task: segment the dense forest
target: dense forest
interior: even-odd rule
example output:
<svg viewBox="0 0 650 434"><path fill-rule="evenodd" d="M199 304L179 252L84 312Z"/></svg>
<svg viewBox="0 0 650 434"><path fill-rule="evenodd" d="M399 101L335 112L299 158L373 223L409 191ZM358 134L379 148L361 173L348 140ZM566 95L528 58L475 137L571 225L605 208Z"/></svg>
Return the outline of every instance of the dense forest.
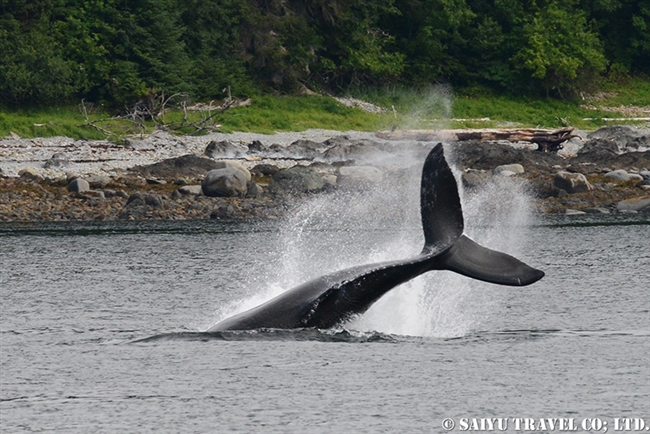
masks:
<svg viewBox="0 0 650 434"><path fill-rule="evenodd" d="M583 91L592 91L604 76L650 75L650 0L107 0L0 0L0 104L9 107L65 104L83 99L119 108L151 96L182 92L197 100L249 95L261 92L293 93L304 87L338 94L357 87L394 85L419 86L442 82L466 88L476 86L502 92L569 98Z"/></svg>

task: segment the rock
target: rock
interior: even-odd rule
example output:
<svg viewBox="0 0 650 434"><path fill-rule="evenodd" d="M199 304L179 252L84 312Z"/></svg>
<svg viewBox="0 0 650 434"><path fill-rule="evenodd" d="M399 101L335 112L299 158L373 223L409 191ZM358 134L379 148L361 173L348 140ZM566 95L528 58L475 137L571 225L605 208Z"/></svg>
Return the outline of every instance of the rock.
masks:
<svg viewBox="0 0 650 434"><path fill-rule="evenodd" d="M338 178L336 175L330 174L326 174L328 175L324 175L322 178L326 186L334 186L337 184Z"/></svg>
<svg viewBox="0 0 650 434"><path fill-rule="evenodd" d="M226 167L226 168L211 170L206 176L201 185L203 194L210 197L225 197L244 196L247 191L247 180L245 173L238 169L233 167Z"/></svg>
<svg viewBox="0 0 650 434"><path fill-rule="evenodd" d="M273 178L269 184L269 191L275 194L282 193L307 193L322 190L325 184L321 176L312 168L297 165L288 169L280 170Z"/></svg>
<svg viewBox="0 0 650 434"><path fill-rule="evenodd" d="M375 167L371 166L345 166L339 168L339 175L338 180L339 184L354 183L376 183L382 181L383 175L381 171Z"/></svg>
<svg viewBox="0 0 650 434"><path fill-rule="evenodd" d="M615 142L607 139L599 138L596 138L586 141L584 145L578 152L578 161L590 161L594 162L599 161L606 161L616 157L619 152L619 147Z"/></svg>
<svg viewBox="0 0 650 434"><path fill-rule="evenodd" d="M593 188L584 175L579 173L572 173L564 171L559 171L554 178L554 184L557 188L565 191L570 194L583 192L593 190Z"/></svg>
<svg viewBox="0 0 650 434"><path fill-rule="evenodd" d="M243 145L228 141L211 141L207 146L204 152L205 155L211 158L238 158L247 155L248 151L248 147Z"/></svg>
<svg viewBox="0 0 650 434"><path fill-rule="evenodd" d="M284 148L282 153L287 157L299 159L313 159L317 157L327 149L328 145L322 143L318 143L310 140L302 139L295 141L285 148Z"/></svg>
<svg viewBox="0 0 650 434"><path fill-rule="evenodd" d="M43 167L46 168L56 168L64 166L70 163L69 159L62 153L55 153L44 163Z"/></svg>
<svg viewBox="0 0 650 434"><path fill-rule="evenodd" d="M10 131L6 138L16 140L22 139L21 138L19 135L12 131Z"/></svg>
<svg viewBox="0 0 650 434"><path fill-rule="evenodd" d="M152 185L163 185L167 184L167 181L154 178L147 178L146 181L147 184Z"/></svg>
<svg viewBox="0 0 650 434"><path fill-rule="evenodd" d="M85 192L90 190L90 184L85 180L81 178L76 178L71 181L68 185L68 191L71 192Z"/></svg>
<svg viewBox="0 0 650 434"><path fill-rule="evenodd" d="M633 211L640 212L650 212L650 197L641 197L629 199L618 202L616 207L619 212Z"/></svg>
<svg viewBox="0 0 650 434"><path fill-rule="evenodd" d="M174 190L184 195L197 195L202 194L202 186L200 185L186 185L181 187L177 190Z"/></svg>
<svg viewBox="0 0 650 434"><path fill-rule="evenodd" d="M467 169L461 176L461 180L464 186L468 188L474 188L482 185L489 179L490 175L486 171L482 170Z"/></svg>
<svg viewBox="0 0 650 434"><path fill-rule="evenodd" d="M640 148L646 148L650 147L650 130L627 126L612 126L610 127L604 127L596 131L588 136L589 139L597 139L606 140L615 144L617 148L616 152L623 152L636 151Z"/></svg>
<svg viewBox="0 0 650 434"><path fill-rule="evenodd" d="M585 215L586 213L586 212L578 210L572 209L566 209L565 211L565 215Z"/></svg>
<svg viewBox="0 0 650 434"><path fill-rule="evenodd" d="M125 205L118 215L118 219L139 219L150 218L152 210L163 211L165 207L163 199L157 194L149 194L135 193L130 195Z"/></svg>
<svg viewBox="0 0 650 434"><path fill-rule="evenodd" d="M210 219L232 219L236 218L240 216L232 204L224 203L220 204L213 209L209 215Z"/></svg>
<svg viewBox="0 0 650 434"><path fill-rule="evenodd" d="M258 164L251 169L251 174L256 177L273 177L276 173L280 171L280 168L274 165L270 164Z"/></svg>
<svg viewBox="0 0 650 434"><path fill-rule="evenodd" d="M512 175L505 175L507 176L511 176L515 174L523 174L524 172L524 167L520 164L508 164L506 165L502 165L498 166L493 170L493 174L498 175L498 174L502 174L502 172L511 172Z"/></svg>
<svg viewBox="0 0 650 434"><path fill-rule="evenodd" d="M160 210L164 209L164 203L162 199L159 195L155 194L149 194L145 196L145 204L154 209L156 209Z"/></svg>
<svg viewBox="0 0 650 434"><path fill-rule="evenodd" d="M125 146L132 149L137 150L152 149L152 145L143 140L138 140L129 138L125 138Z"/></svg>
<svg viewBox="0 0 650 434"><path fill-rule="evenodd" d="M372 143L367 141L359 141L361 142L345 143L339 143L331 147L323 152L320 158L325 161L332 161L369 160L375 158L380 158L387 155Z"/></svg>
<svg viewBox="0 0 650 434"><path fill-rule="evenodd" d="M646 180L650 180L650 171L646 170L642 170L644 171L640 171L639 174L640 175Z"/></svg>
<svg viewBox="0 0 650 434"><path fill-rule="evenodd" d="M522 148L515 148L509 145L496 142L482 142L474 140L462 142L462 146L455 147L454 152L454 159L458 167L462 169L473 168L471 169L493 171L496 166L516 164L523 166L527 172L534 171L531 175L535 176L535 172L543 171L547 173L551 171L551 166L560 166L565 164L565 160L554 153L531 152L530 150Z"/></svg>
<svg viewBox="0 0 650 434"><path fill-rule="evenodd" d="M630 176L626 170L622 169L618 169L618 170L611 171L605 174L604 177L612 180L619 181L628 181L630 180Z"/></svg>
<svg viewBox="0 0 650 434"><path fill-rule="evenodd" d="M87 190L77 194L77 197L85 199L105 199L105 194L103 191L95 190Z"/></svg>
<svg viewBox="0 0 650 434"><path fill-rule="evenodd" d="M215 161L192 154L188 154L183 156L169 159L151 165L141 166L137 166L129 169L129 172L147 178L172 180L170 179L189 178L195 178L202 177L211 170L215 170L217 165Z"/></svg>
<svg viewBox="0 0 650 434"><path fill-rule="evenodd" d="M148 206L155 209L163 209L163 201L158 194L147 194L135 193L130 195L124 207Z"/></svg>
<svg viewBox="0 0 650 434"><path fill-rule="evenodd" d="M42 181L43 177L37 173L37 171L33 168L29 167L18 172L19 177L29 180Z"/></svg>
<svg viewBox="0 0 650 434"><path fill-rule="evenodd" d="M247 183L247 191L245 197L250 198L255 198L263 195L264 191L261 186L254 182L249 180Z"/></svg>
<svg viewBox="0 0 650 434"><path fill-rule="evenodd" d="M110 177L106 176L91 176L84 179L89 183L89 184L91 188L103 188L107 186L112 180Z"/></svg>
<svg viewBox="0 0 650 434"><path fill-rule="evenodd" d="M230 160L221 160L219 161L215 161L215 169L221 169L230 167L235 168L242 171L248 181L252 179L251 173L243 164L238 161Z"/></svg>
<svg viewBox="0 0 650 434"><path fill-rule="evenodd" d="M582 210L586 213L591 214L610 214L610 212L607 208L597 207L591 207L593 208L589 208Z"/></svg>
<svg viewBox="0 0 650 434"><path fill-rule="evenodd" d="M249 154L259 154L267 152L267 146L262 143L261 141L257 140L254 141L248 145L248 148Z"/></svg>

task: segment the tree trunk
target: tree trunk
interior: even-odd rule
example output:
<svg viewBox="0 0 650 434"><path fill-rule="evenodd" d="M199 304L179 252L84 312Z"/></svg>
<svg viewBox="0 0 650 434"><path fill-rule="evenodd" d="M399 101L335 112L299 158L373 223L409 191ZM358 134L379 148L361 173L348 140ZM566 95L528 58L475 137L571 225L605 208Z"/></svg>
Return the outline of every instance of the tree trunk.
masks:
<svg viewBox="0 0 650 434"><path fill-rule="evenodd" d="M388 140L405 140L428 141L444 140L459 141L477 140L478 141L491 141L504 140L514 142L521 141L525 141L538 144L538 150L543 152L556 151L560 149L562 143L572 138L577 136L573 134L574 128L570 127L566 127L554 130L544 129L469 129L447 130L410 130L380 131L376 133L377 137Z"/></svg>

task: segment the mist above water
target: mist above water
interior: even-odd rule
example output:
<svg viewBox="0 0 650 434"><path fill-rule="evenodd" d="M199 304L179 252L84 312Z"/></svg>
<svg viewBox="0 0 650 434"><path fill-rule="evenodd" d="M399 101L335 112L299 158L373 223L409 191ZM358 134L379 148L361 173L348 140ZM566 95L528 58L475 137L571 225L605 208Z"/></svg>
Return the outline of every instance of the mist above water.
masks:
<svg viewBox="0 0 650 434"><path fill-rule="evenodd" d="M449 127L453 109L453 95L451 86L443 84L439 84L427 88L419 92L411 98L412 102L408 113L403 122L399 127L404 130L413 129L444 129Z"/></svg>

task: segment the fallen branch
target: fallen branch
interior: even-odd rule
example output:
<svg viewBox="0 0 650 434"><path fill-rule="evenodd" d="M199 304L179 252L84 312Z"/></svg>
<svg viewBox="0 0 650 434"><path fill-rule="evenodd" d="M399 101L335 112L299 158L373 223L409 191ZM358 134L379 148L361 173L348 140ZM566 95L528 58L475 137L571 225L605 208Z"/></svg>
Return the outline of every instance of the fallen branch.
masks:
<svg viewBox="0 0 650 434"><path fill-rule="evenodd" d="M512 142L525 141L538 144L538 150L543 152L556 151L560 149L562 143L572 138L577 136L573 134L574 128L567 127L554 130L544 129L469 129L447 130L410 130L380 131L376 133L377 137L388 140L400 140L433 141L439 140L464 141L474 140L481 141L489 141L504 140Z"/></svg>

